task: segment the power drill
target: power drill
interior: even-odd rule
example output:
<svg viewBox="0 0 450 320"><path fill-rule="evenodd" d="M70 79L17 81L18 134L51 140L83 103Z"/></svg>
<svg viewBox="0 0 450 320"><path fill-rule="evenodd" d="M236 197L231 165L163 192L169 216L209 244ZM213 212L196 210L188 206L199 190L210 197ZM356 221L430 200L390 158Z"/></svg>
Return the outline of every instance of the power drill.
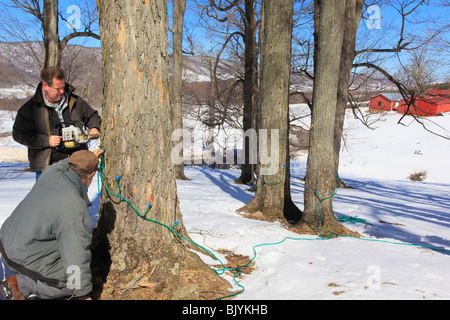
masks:
<svg viewBox="0 0 450 320"><path fill-rule="evenodd" d="M90 135L87 130L81 130L80 128L73 126L75 125L71 125L68 127L62 128L62 140L66 148L74 148L79 144L85 144L89 142L89 140L98 138L98 135Z"/></svg>
<svg viewBox="0 0 450 320"><path fill-rule="evenodd" d="M81 144L86 144L92 139L97 139L100 137L97 135L90 135L87 129L83 123L79 122L80 123L75 123L68 125L68 123L63 123L65 124L60 125L59 131L62 137L61 147L62 146L69 149L75 148Z"/></svg>

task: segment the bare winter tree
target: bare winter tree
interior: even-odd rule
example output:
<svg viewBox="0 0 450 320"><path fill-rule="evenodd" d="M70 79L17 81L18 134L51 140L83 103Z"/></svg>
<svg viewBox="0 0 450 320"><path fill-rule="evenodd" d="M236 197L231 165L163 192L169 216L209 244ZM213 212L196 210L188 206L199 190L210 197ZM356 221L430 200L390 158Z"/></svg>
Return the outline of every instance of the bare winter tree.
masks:
<svg viewBox="0 0 450 320"><path fill-rule="evenodd" d="M39 0L13 0L10 2L1 2L1 5L6 7L19 9L26 13L35 17L41 25L44 46L43 50L42 69L51 66L60 66L62 52L70 40L77 37L92 37L99 40L101 37L92 31L92 27L96 19L97 15L89 10L87 5L85 9L85 14L82 16L87 19L82 19L80 14L80 22L83 21L84 27L83 31L76 30L74 26L71 27L72 31L61 40L60 38L59 25L60 17L64 20L58 10L59 0L44 0L42 8Z"/></svg>
<svg viewBox="0 0 450 320"><path fill-rule="evenodd" d="M446 62L438 60L438 55L439 49L434 49L430 43L426 43L418 49L409 52L409 57L406 63L401 65L399 72L394 76L408 88L412 90L417 94L423 95L423 94L427 93L436 82L438 78L438 71L446 67Z"/></svg>
<svg viewBox="0 0 450 320"><path fill-rule="evenodd" d="M182 104L183 92L182 87L183 81L182 77L183 63L183 51L182 47L183 39L183 24L186 6L186 0L173 0L173 76L172 99L173 107L172 111L173 115L173 121L175 129L183 129L183 117ZM184 171L184 166L182 162L181 164L175 164L176 174L176 179L187 180ZM183 157L182 150L179 157Z"/></svg>
<svg viewBox="0 0 450 320"><path fill-rule="evenodd" d="M59 32L58 21L59 23L58 14L58 0L44 0L43 12L42 17L42 23L44 39L44 60L43 69L47 68L51 66L60 66L61 61Z"/></svg>
<svg viewBox="0 0 450 320"><path fill-rule="evenodd" d="M353 68L353 62L356 56L355 49L355 45L358 27L361 19L362 12L365 0L346 0L345 5L345 15L344 36L341 49L338 85L336 108L335 114L334 131L334 171L338 175L340 153L343 133L344 121L349 98L349 88L351 81L351 72ZM344 184L338 176L338 185L343 186Z"/></svg>
<svg viewBox="0 0 450 320"><path fill-rule="evenodd" d="M358 107L352 93L349 89L352 83L352 77L355 79L368 69L361 70L361 66L378 70L382 69L380 61L388 55L399 55L400 52L407 51L416 56L423 48L427 48L432 41L437 39L437 35L441 33L443 29L439 28L428 35L424 37L417 37L410 30L412 27L408 18L421 6L425 5L427 1L407 1L399 2L394 5L394 9L398 11L401 23L399 30L387 28L392 32L398 31L393 46L380 47L379 39L373 43L362 49L356 50L357 33L365 1L359 0L357 1L346 1L345 37L342 45L341 62L339 76L338 96L336 109L335 124L335 139L334 144L335 158L335 171L338 172L339 164L339 157L342 140L345 111L350 103L353 108L354 112L365 124L367 122L363 114L356 111ZM419 92L402 81L397 81L396 86L402 88L398 91L403 94L407 99L411 100L410 97ZM344 182L338 177L338 186L346 186ZM427 64L431 66L433 65L432 61L426 60ZM304 70L304 73L312 78L311 74ZM417 72L424 68L417 68ZM360 68L355 72L356 68Z"/></svg>
<svg viewBox="0 0 450 320"><path fill-rule="evenodd" d="M291 43L293 20L293 0L283 0L281 1L263 1L262 53L261 60L261 108L260 123L258 130L261 139L262 132L267 129L267 136L260 140L259 178L255 195L251 201L238 211L244 213L249 217L263 218L268 220L277 219L299 220L301 212L292 201L290 190L290 168L289 143L288 134L290 65L291 53ZM262 148L267 150L273 161L262 161L261 152Z"/></svg>
<svg viewBox="0 0 450 320"><path fill-rule="evenodd" d="M244 43L244 75L242 80L243 86L243 131L257 128L258 108L258 54L257 33L259 29L259 21L257 17L257 11L259 7L257 0L250 0L208 1L206 5L201 2L196 0L197 5L201 7L204 15L221 23L232 23L236 25L236 31L227 34L223 48L234 38L238 37ZM234 182L238 183L247 184L253 180L255 167L249 160L249 143L244 141L243 149L245 160L241 167L241 176Z"/></svg>
<svg viewBox="0 0 450 320"><path fill-rule="evenodd" d="M188 117L199 122L211 131L217 128L222 128L226 124L233 128L243 128L239 120L241 114L242 96L240 83L235 80L234 75L238 67L234 61L223 59L222 56L227 44L220 44L219 50L215 48L217 44L212 37L208 39L210 47L207 49L201 46L196 47L195 50L197 57L183 57L187 62L187 70L193 69L194 73L200 70L207 79L206 81L190 81L189 75L186 75L183 80L183 95L185 112ZM209 145L214 139L213 135L207 139ZM191 64L195 61L195 65Z"/></svg>
<svg viewBox="0 0 450 320"><path fill-rule="evenodd" d="M192 245L174 234L172 230L187 238L178 202L174 165L171 160L172 144L170 140L173 128L170 111L167 37L167 25L168 17L166 1L162 0L143 1L139 0L110 2L98 0L102 44L104 101L103 106L102 141L105 151L103 178L109 191L103 191L99 221L94 234L93 245L94 271L101 280L107 280L106 286L116 292L118 296L103 294L101 298L138 299L196 299L223 296L229 284L222 279L188 248ZM138 282L153 283L144 289L129 291L126 284L139 287ZM120 185L120 200L111 194L119 194Z"/></svg>
<svg viewBox="0 0 450 320"><path fill-rule="evenodd" d="M312 118L310 134L310 142L305 183L304 202L304 213L301 223L294 228L301 232L314 232L323 235L328 234L355 235L341 224L334 215L332 203L336 185L336 174L334 160L334 131L339 79L339 74L345 25L345 16L346 6L332 0L316 0L314 16L315 35L316 39L314 65L314 84Z"/></svg>

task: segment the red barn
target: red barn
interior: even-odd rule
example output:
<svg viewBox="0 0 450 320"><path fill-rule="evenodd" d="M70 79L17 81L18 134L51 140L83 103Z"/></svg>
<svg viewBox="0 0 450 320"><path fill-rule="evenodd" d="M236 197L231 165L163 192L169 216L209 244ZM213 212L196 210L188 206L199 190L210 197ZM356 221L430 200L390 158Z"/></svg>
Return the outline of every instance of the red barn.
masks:
<svg viewBox="0 0 450 320"><path fill-rule="evenodd" d="M419 116L436 116L444 112L450 112L450 90L437 90L433 89L423 96L417 96L416 99L415 104L410 106L408 111L408 105L403 101L398 108L398 113L406 113Z"/></svg>
<svg viewBox="0 0 450 320"><path fill-rule="evenodd" d="M448 97L446 98L450 97L450 90L444 90L432 89L426 94L436 96Z"/></svg>
<svg viewBox="0 0 450 320"><path fill-rule="evenodd" d="M372 110L387 111L391 111L396 110L399 105L399 102L403 100L403 97L399 94L390 93L386 93L384 94L380 94L370 99L369 109Z"/></svg>

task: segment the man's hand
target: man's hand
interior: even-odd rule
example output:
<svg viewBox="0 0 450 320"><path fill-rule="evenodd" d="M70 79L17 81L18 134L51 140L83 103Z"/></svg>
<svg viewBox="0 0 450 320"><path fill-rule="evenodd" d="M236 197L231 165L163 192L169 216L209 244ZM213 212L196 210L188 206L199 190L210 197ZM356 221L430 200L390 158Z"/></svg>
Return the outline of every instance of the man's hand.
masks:
<svg viewBox="0 0 450 320"><path fill-rule="evenodd" d="M92 151L99 159L100 157L104 152L105 151L100 149L96 149Z"/></svg>
<svg viewBox="0 0 450 320"><path fill-rule="evenodd" d="M61 142L62 138L61 136L57 136L53 135L49 137L49 143L50 147L54 148L55 147L59 146Z"/></svg>

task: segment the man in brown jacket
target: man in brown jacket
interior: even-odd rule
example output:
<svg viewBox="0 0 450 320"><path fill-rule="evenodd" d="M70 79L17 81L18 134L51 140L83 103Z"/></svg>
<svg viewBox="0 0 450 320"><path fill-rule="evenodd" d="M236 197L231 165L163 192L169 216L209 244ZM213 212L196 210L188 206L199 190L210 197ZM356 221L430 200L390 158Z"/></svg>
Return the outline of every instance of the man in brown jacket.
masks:
<svg viewBox="0 0 450 320"><path fill-rule="evenodd" d="M81 145L74 148L68 148L60 147L62 138L60 133L57 128L63 123L71 123L78 122L83 124L90 130L89 135L100 135L99 131L101 126L101 118L95 110L89 106L89 104L80 97L73 93L76 88L65 82L65 75L63 70L58 67L51 67L42 71L41 76L41 81L38 86L35 95L19 109L13 128L13 137L15 141L28 147L28 157L31 169L36 172L36 181L47 166L69 157L73 153L81 149L87 149L87 144Z"/></svg>

